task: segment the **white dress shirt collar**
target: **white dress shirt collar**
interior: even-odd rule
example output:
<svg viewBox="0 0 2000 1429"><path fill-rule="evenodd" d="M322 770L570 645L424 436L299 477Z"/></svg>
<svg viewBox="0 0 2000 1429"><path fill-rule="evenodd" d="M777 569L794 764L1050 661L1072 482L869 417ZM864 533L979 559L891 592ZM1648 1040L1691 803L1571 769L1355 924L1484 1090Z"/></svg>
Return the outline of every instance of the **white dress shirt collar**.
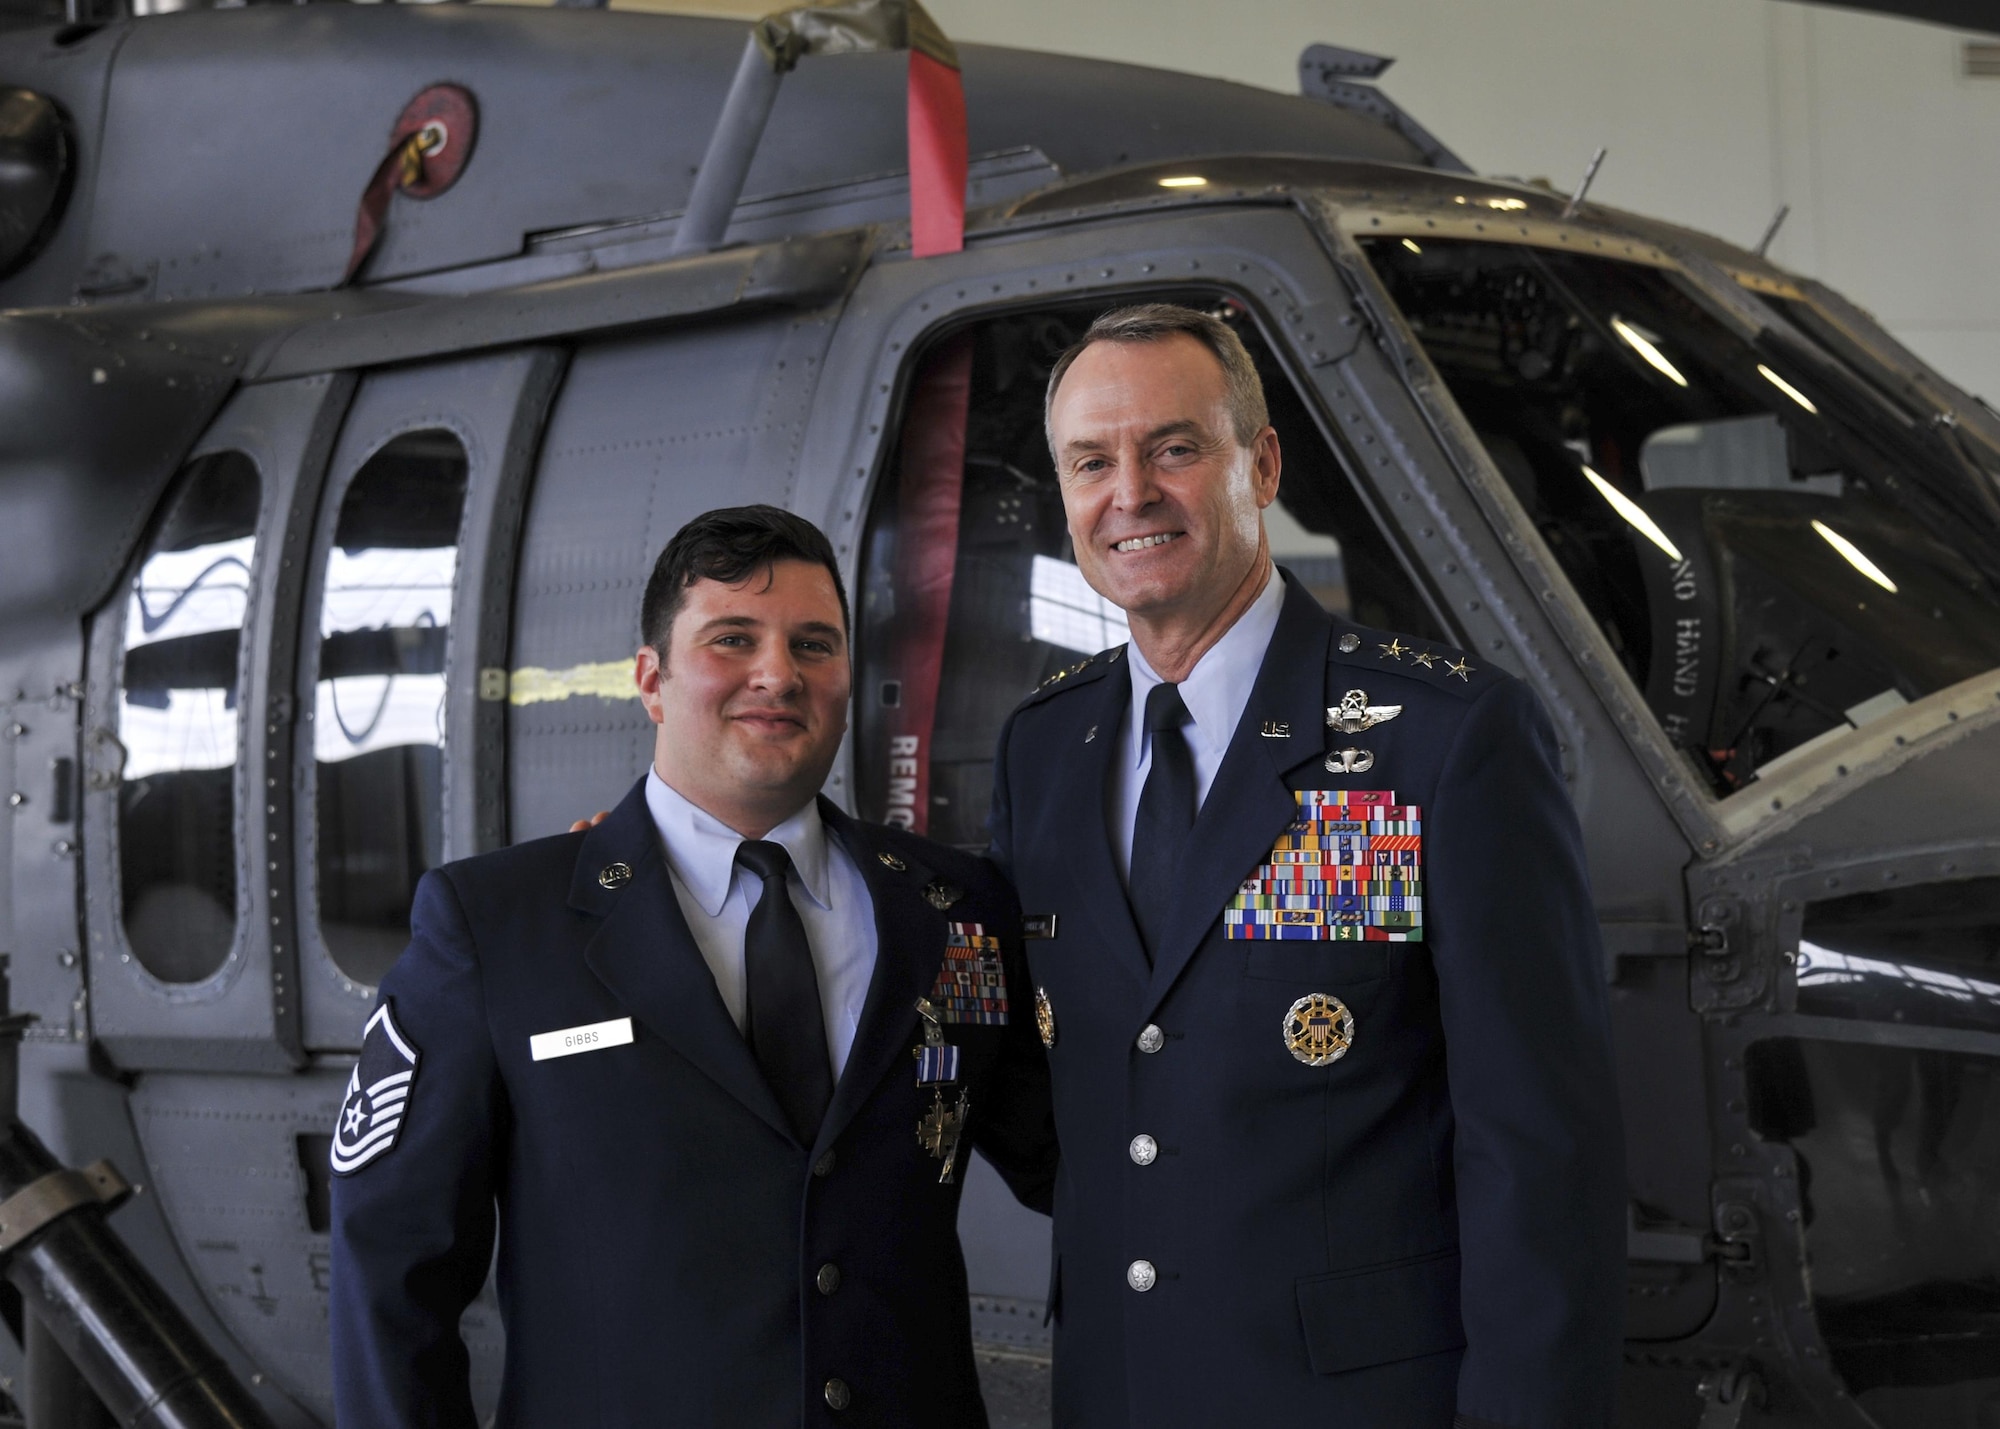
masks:
<svg viewBox="0 0 2000 1429"><path fill-rule="evenodd" d="M665 857L675 875L709 917L717 917L727 899L734 879L736 852L744 837L682 795L649 767L646 789L648 809L662 837ZM800 886L822 910L832 908L827 863L827 833L814 798L763 838L782 845L787 851Z"/></svg>
<svg viewBox="0 0 2000 1429"><path fill-rule="evenodd" d="M1210 769L1218 765L1231 742L1277 626L1284 599L1284 583L1274 567L1268 570L1263 589L1226 632L1202 655L1179 687L1191 719L1194 739L1205 745ZM1143 715L1148 694L1162 680L1133 641L1129 654L1133 699L1131 716L1126 722L1126 767L1136 771L1147 758L1150 742Z"/></svg>

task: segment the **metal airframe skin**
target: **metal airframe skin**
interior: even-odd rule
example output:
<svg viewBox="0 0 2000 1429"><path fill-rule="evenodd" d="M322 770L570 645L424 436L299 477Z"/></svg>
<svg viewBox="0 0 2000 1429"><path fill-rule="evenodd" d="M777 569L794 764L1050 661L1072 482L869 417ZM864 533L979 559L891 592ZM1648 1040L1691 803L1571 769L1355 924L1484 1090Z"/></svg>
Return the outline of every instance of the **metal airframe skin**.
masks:
<svg viewBox="0 0 2000 1429"><path fill-rule="evenodd" d="M906 252L899 69L871 56L807 64L786 87L725 250L669 261L674 220L742 38L737 25L581 12L318 7L191 15L113 26L65 43L47 30L0 37L0 79L55 96L77 128L72 204L46 250L0 285L0 395L8 434L0 476L0 782L28 796L0 826L0 947L12 955L16 1007L40 1015L23 1055L23 1113L75 1161L109 1154L150 1192L116 1222L287 1425L330 1421L323 1247L307 1141L330 1124L373 991L337 966L314 923L313 627L339 493L372 454L404 432L449 430L469 460L446 685L445 856L556 831L622 793L651 744L637 704L593 697L509 702L507 674L627 659L649 560L680 522L719 501L779 501L823 525L854 578L914 362L938 336L1000 313L1194 288L1241 304L1452 638L1531 682L1551 711L1590 848L1617 1030L1634 1202L1630 1423L1688 1425L1725 1374L1755 1372L1773 1423L1873 1424L1836 1375L1809 1293L1798 1157L1753 1131L1744 1079L1751 1045L1784 1036L1995 1055L2000 1037L1799 1015L1791 971L1805 905L1832 889L1999 875L2000 674L1944 689L1725 799L1693 777L1464 417L1359 244L1375 236L1472 239L1596 253L1665 271L1745 336L1794 331L1770 296L1808 303L1992 468L2000 424L1833 294L1714 239L1592 205L1564 220L1560 195L1429 168L1401 131L1330 106L1124 67L966 46L975 199L965 253L915 262ZM242 650L237 938L220 972L196 985L163 984L133 959L117 918L121 594L170 479L190 456L243 450L263 474L262 537ZM482 135L463 184L431 208L400 201L364 285L334 293L355 198L408 94L447 74L480 97ZM967 1225L982 1334L1034 1347L1038 1222L972 1188ZM476 1377L490 1405L500 1354L497 1306L485 1298L467 1316ZM828 793L858 804L851 747ZM63 777L77 781L70 817L53 821Z"/></svg>

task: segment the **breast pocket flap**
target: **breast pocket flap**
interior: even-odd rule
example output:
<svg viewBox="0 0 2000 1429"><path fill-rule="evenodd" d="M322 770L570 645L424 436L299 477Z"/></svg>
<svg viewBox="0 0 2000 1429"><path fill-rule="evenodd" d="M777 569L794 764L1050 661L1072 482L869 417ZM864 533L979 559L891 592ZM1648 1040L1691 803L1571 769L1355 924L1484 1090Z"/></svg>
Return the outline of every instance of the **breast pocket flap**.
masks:
<svg viewBox="0 0 2000 1429"><path fill-rule="evenodd" d="M1460 1257L1456 1250L1380 1266L1299 1279L1296 1288L1310 1362L1314 1373L1331 1374L1456 1349L1465 1345L1459 1301Z"/></svg>

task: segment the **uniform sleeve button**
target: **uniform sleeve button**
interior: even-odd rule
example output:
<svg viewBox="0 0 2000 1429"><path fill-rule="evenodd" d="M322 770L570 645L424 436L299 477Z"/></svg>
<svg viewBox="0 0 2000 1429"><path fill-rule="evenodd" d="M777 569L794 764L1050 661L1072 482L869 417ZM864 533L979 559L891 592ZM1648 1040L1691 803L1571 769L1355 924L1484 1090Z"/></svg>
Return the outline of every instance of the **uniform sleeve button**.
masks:
<svg viewBox="0 0 2000 1429"><path fill-rule="evenodd" d="M1146 1134L1141 1134L1134 1137L1129 1144L1128 1151L1131 1161L1142 1167L1152 1164L1158 1156L1158 1145L1154 1138Z"/></svg>
<svg viewBox="0 0 2000 1429"><path fill-rule="evenodd" d="M1142 1053L1153 1054L1159 1052L1164 1045L1165 1036L1162 1030L1156 1025L1148 1023L1137 1038L1137 1047Z"/></svg>
<svg viewBox="0 0 2000 1429"><path fill-rule="evenodd" d="M836 1166L836 1156L834 1150L828 1150L819 1158L815 1161L811 1169L813 1177L824 1178L830 1175Z"/></svg>
<svg viewBox="0 0 2000 1429"><path fill-rule="evenodd" d="M1157 1281L1156 1267L1149 1260L1139 1259L1132 1261L1128 1268L1126 1278L1129 1286L1135 1291L1143 1293L1153 1288Z"/></svg>
<svg viewBox="0 0 2000 1429"><path fill-rule="evenodd" d="M824 1398L828 1407L835 1411L842 1411L849 1407L852 1402L852 1393L848 1384L842 1378L834 1377L827 1380L824 1387Z"/></svg>
<svg viewBox="0 0 2000 1429"><path fill-rule="evenodd" d="M837 1291L841 1283L841 1272L836 1264L829 1262L820 1267L816 1276L816 1285L822 1296L830 1296Z"/></svg>

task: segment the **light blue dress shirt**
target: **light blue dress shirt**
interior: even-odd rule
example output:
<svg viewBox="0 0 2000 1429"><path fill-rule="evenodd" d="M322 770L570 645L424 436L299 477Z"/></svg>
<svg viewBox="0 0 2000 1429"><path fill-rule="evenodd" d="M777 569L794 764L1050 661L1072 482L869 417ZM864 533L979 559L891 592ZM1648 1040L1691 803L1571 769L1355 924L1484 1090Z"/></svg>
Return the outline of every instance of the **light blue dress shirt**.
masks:
<svg viewBox="0 0 2000 1429"><path fill-rule="evenodd" d="M814 800L763 837L786 848L793 866L787 881L812 952L834 1078L839 1078L850 1053L877 958L878 938L872 896L847 851L826 830ZM732 1019L742 1030L745 1011L744 945L748 916L762 894L761 881L734 863L742 836L685 798L649 768L646 789L648 808L660 836L678 903Z"/></svg>
<svg viewBox="0 0 2000 1429"><path fill-rule="evenodd" d="M1277 625L1284 598L1284 582L1272 567L1259 594L1224 634L1199 659L1179 688L1191 718L1182 731L1190 749L1197 788L1197 808L1205 799L1237 729ZM1113 810L1117 813L1110 831L1119 872L1129 880L1134 828L1139 803L1151 762L1151 739L1143 718L1147 696L1162 680L1133 641L1127 650L1133 698L1121 734L1123 743L1114 766Z"/></svg>

